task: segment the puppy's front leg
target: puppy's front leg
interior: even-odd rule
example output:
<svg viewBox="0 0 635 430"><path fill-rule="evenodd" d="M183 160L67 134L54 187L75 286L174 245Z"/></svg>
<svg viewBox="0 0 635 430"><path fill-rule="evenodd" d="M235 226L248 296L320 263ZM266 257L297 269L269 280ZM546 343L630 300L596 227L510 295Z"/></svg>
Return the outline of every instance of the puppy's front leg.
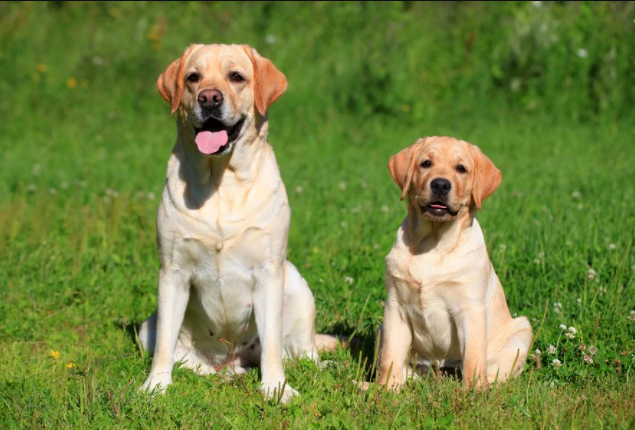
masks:
<svg viewBox="0 0 635 430"><path fill-rule="evenodd" d="M475 384L479 389L487 385L486 373L487 365L487 343L486 320L486 314L484 306L480 305L474 305L466 312L462 314L462 334L463 376L466 386L471 387Z"/></svg>
<svg viewBox="0 0 635 430"><path fill-rule="evenodd" d="M189 297L190 287L188 279L180 273L161 269L159 276L158 298L157 311L156 344L150 374L141 389L151 391L156 388L163 392L172 381L171 375L173 370L175 349Z"/></svg>
<svg viewBox="0 0 635 430"><path fill-rule="evenodd" d="M261 367L262 379L261 390L267 399L279 397L282 403L286 403L299 393L285 383L285 377L282 358L282 312L284 292L284 270L281 263L279 266L266 268L259 274L254 299L254 311L262 350L261 355ZM282 395L279 390L283 390Z"/></svg>
<svg viewBox="0 0 635 430"><path fill-rule="evenodd" d="M388 293L384 313L384 319L380 335L381 349L380 354L379 383L383 385L389 384L387 388L399 390L403 384L403 368L406 363L407 355L412 343L412 334L411 327L407 320L402 307L398 302L396 290L390 287L389 281L387 279Z"/></svg>

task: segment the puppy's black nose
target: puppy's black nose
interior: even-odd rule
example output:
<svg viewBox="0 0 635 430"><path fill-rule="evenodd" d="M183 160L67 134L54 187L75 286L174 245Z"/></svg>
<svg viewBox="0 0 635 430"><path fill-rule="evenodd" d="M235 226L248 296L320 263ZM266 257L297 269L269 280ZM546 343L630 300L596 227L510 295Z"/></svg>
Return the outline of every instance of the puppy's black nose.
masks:
<svg viewBox="0 0 635 430"><path fill-rule="evenodd" d="M432 192L437 195L444 195L448 194L452 187L451 183L449 180L441 178L437 178L431 181L431 186Z"/></svg>
<svg viewBox="0 0 635 430"><path fill-rule="evenodd" d="M223 94L219 91L215 89L210 90L205 90L201 92L198 96L198 102L203 108L210 109L220 106L223 102Z"/></svg>

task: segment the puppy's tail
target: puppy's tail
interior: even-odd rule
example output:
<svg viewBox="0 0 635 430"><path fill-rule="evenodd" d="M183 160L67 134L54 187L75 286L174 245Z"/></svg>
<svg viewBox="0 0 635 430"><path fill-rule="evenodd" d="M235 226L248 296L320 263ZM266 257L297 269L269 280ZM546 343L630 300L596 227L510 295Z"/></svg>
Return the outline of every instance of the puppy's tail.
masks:
<svg viewBox="0 0 635 430"><path fill-rule="evenodd" d="M332 351L337 349L338 345L345 349L349 348L348 337L346 336L337 336L322 334L315 334L315 342L317 347L320 352Z"/></svg>

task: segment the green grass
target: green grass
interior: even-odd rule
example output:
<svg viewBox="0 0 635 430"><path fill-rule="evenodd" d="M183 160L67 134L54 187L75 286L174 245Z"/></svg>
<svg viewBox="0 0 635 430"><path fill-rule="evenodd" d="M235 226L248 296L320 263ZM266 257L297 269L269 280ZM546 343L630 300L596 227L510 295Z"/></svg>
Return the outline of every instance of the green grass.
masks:
<svg viewBox="0 0 635 430"><path fill-rule="evenodd" d="M466 28L442 27L452 10L436 5L429 9L391 9L384 5L233 5L192 3L185 5L38 5L0 4L0 166L0 428L415 428L456 427L511 428L632 428L635 424L635 315L635 191L633 127L626 110L584 107L603 100L587 93L583 82L604 82L605 75L570 77L582 83L553 96L545 73L537 94L529 80L523 94L514 95L496 85L496 76L490 81L482 67L499 58L468 59L461 51L465 34L506 13L529 14L529 5L487 5L488 18L479 5L462 5L457 14L470 18ZM139 352L133 330L155 309L158 266L155 239L155 215L176 130L167 105L154 90L155 78L190 41L247 42L257 47L287 74L291 88L271 109L270 141L276 152L293 210L288 258L298 266L314 292L318 309L317 328L320 332L355 335L362 343L361 354L344 351L323 355L333 363L323 371L307 360L287 363L287 378L302 395L285 408L263 400L258 391L259 372L228 382L178 369L167 395L151 399L136 392L149 372L151 359ZM505 290L511 312L530 318L542 360L528 361L521 377L485 393L467 392L453 378L433 376L410 384L402 393L358 392L353 380L372 376L373 334L382 319L384 259L407 210L386 170L388 157L424 135L452 135L479 145L503 172L504 182L479 213L490 255ZM633 78L621 68L627 48L607 33L597 34L595 46L616 44L616 94L605 93L613 107L632 98ZM386 21L404 31L390 62L372 47L391 37L391 26L373 31ZM441 65L414 59L440 53L449 50L439 63L450 68L461 57L468 69L446 80ZM594 19L553 7L553 19L568 18L560 28L575 28ZM584 363L579 346L597 346L593 364ZM560 40L590 41L583 29L573 31ZM577 328L575 340L564 337L559 324ZM416 32L438 19L441 33ZM431 83L407 79L418 70L427 73ZM269 33L278 36L275 45L263 41ZM444 49L434 44L445 37L450 41ZM601 8L596 20L612 16ZM558 370L550 364L555 357L563 363Z"/></svg>

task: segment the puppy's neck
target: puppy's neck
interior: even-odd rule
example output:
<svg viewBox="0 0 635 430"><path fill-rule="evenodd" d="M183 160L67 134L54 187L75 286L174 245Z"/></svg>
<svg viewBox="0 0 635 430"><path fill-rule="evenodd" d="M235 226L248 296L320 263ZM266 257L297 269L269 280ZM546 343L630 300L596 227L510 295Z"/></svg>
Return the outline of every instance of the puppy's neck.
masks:
<svg viewBox="0 0 635 430"><path fill-rule="evenodd" d="M433 250L441 254L446 254L451 252L456 249L465 233L472 227L477 211L474 207L466 208L462 210L458 217L449 221L439 222L435 222L424 218L416 207L409 205L409 212L407 226L410 247L414 253L419 253L416 251L427 252Z"/></svg>
<svg viewBox="0 0 635 430"><path fill-rule="evenodd" d="M261 158L262 150L266 145L268 130L268 122L266 117L258 117L250 123L245 125L244 134L234 143L231 152L221 156L206 156L199 151L195 142L196 134L190 125L177 120L177 142L173 150L173 155L178 159L181 166L181 180L193 186L206 187L212 185L220 185L221 181L228 175L235 176L238 182L248 181L255 177Z"/></svg>

